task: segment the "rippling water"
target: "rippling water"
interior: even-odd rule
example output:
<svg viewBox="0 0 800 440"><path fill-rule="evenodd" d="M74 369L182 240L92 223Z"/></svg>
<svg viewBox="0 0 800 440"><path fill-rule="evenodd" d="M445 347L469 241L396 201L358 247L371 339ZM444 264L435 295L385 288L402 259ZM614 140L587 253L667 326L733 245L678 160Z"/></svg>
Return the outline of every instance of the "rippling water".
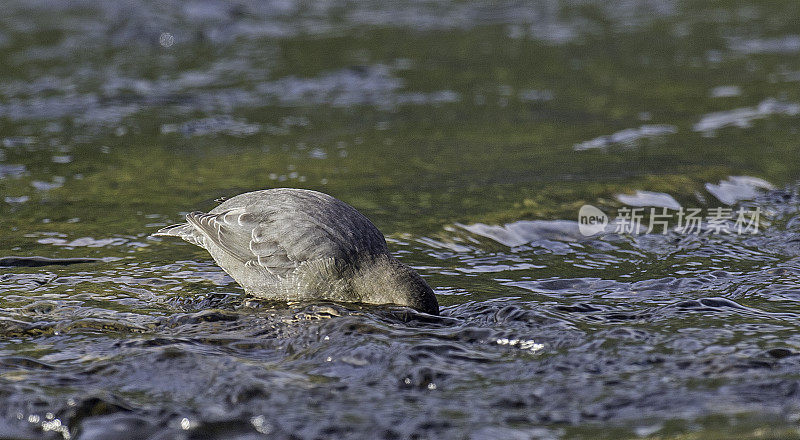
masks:
<svg viewBox="0 0 800 440"><path fill-rule="evenodd" d="M753 4L667 0L499 2L110 1L8 1L0 18L0 386L0 438L470 438L474 439L641 438L799 438L800 402L800 147L799 143L800 9L794 1ZM202 250L183 242L148 237L156 229L240 192L282 186L323 190L359 208L385 232L391 249L434 285L443 313L437 318L402 308L322 303L272 303L250 299ZM622 230L624 208L709 211L722 206L735 216L723 226L705 217L696 232ZM610 215L609 224L593 237L582 234L577 212L587 203ZM759 228L744 234L718 233L721 226L732 230L738 209L761 212Z"/></svg>

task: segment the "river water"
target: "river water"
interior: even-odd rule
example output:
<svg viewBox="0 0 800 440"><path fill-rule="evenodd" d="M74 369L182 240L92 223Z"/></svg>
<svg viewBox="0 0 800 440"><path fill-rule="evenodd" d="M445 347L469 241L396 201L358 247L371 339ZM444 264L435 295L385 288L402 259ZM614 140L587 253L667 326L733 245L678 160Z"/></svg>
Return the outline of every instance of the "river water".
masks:
<svg viewBox="0 0 800 440"><path fill-rule="evenodd" d="M800 438L800 183L800 26L800 3L789 0L771 2L638 0L488 1L168 1L8 0L0 21L0 438L468 438L472 439L645 438ZM437 318L401 308L324 303L277 304L249 299L203 250L177 240L149 238L156 229L241 192L274 187L310 188L329 193L363 211L386 235L392 250L433 285L443 311ZM596 235L581 234L577 213L588 204L611 217ZM635 208L643 214L641 228L625 221ZM690 210L701 213L695 229L684 227ZM649 227L659 214L668 213L667 228Z"/></svg>

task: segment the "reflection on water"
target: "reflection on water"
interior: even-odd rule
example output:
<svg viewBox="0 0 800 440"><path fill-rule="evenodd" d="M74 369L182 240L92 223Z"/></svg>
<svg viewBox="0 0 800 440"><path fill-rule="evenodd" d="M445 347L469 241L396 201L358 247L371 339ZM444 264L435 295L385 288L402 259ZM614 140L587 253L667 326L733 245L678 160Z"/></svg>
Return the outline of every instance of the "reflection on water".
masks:
<svg viewBox="0 0 800 440"><path fill-rule="evenodd" d="M633 206L662 207L674 210L679 210L682 206L669 194L637 190L635 194L632 195L620 194L616 196L617 200L626 205Z"/></svg>
<svg viewBox="0 0 800 440"><path fill-rule="evenodd" d="M730 206L740 200L746 200L755 198L759 193L765 189L774 189L774 186L765 180L748 176L730 176L728 179L720 181L718 184L706 183L705 188L709 192L721 202Z"/></svg>
<svg viewBox="0 0 800 440"><path fill-rule="evenodd" d="M742 128L746 128L750 126L753 120L767 117L773 115L780 115L795 116L800 114L800 104L781 102L771 98L760 102L757 106L741 108L713 113L703 116L701 120L694 125L693 130L711 135L718 129L729 126L734 126Z"/></svg>
<svg viewBox="0 0 800 440"><path fill-rule="evenodd" d="M652 138L672 134L677 132L677 128L670 125L643 125L639 127L623 130L612 134L608 136L602 136L583 142L574 145L573 149L577 151L607 147L613 145L634 146L639 139Z"/></svg>
<svg viewBox="0 0 800 440"><path fill-rule="evenodd" d="M747 437L796 438L800 401L798 302L800 298L800 145L797 141L800 64L795 1L771 3L635 1L450 2L150 1L16 1L7 2L0 18L0 391L0 437L25 438L520 438ZM322 190L358 207L387 234L390 247L435 286L443 316L433 317L402 308L318 303L274 303L252 300L200 248L148 237L152 231L182 219L186 209L206 209L235 194L280 185ZM760 212L759 228L738 235L731 224L703 217L693 232L674 227L621 229L623 208L652 212L724 209ZM583 235L577 213L587 204L611 218L595 235Z"/></svg>

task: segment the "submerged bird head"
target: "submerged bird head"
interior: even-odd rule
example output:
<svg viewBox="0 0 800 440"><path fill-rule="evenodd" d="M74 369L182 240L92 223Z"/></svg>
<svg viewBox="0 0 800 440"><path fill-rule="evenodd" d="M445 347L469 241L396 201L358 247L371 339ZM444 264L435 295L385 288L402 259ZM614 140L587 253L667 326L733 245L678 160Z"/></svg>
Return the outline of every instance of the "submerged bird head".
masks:
<svg viewBox="0 0 800 440"><path fill-rule="evenodd" d="M360 298L361 302L373 304L395 304L410 307L419 311L435 315L439 314L438 302L432 289L416 271L391 256L382 256L362 266L357 277L353 278L353 289Z"/></svg>

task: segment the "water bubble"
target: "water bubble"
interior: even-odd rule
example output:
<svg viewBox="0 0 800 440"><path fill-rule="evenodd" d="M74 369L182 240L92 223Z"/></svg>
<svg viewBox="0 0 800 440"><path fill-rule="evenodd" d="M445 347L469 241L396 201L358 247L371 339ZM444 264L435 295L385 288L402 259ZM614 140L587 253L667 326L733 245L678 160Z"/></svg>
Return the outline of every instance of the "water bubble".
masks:
<svg viewBox="0 0 800 440"><path fill-rule="evenodd" d="M175 42L175 38L172 34L168 32L165 32L160 34L159 39L159 43L162 47L167 48L171 47Z"/></svg>
<svg viewBox="0 0 800 440"><path fill-rule="evenodd" d="M252 426L260 433L264 434L268 434L273 431L273 427L271 423L269 423L264 415L260 415L254 417L250 419Z"/></svg>

